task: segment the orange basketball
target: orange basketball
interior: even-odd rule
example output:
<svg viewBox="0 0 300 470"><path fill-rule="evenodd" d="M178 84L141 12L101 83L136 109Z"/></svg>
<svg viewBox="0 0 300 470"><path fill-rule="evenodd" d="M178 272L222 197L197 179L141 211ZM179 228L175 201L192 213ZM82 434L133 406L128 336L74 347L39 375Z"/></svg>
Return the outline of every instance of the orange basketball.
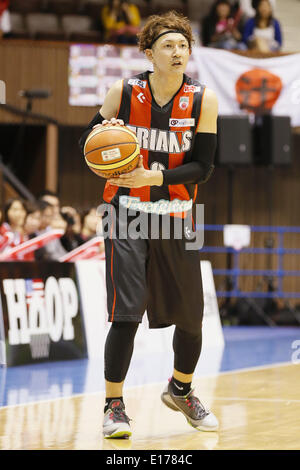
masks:
<svg viewBox="0 0 300 470"><path fill-rule="evenodd" d="M140 152L138 141L136 136L131 130L124 126L116 125L105 125L94 129L87 137L84 148L84 154L86 162L90 169L101 177L107 178L129 172L135 169L138 164Z"/></svg>

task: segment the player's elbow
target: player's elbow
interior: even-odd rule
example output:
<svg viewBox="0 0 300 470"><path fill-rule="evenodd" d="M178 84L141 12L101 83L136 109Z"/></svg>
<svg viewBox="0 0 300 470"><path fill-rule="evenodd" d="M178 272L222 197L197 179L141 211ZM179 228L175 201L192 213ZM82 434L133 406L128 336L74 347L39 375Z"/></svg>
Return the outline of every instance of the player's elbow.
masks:
<svg viewBox="0 0 300 470"><path fill-rule="evenodd" d="M202 166L201 164L201 170L200 170L198 175L197 176L195 183L199 184L203 184L207 182L209 180L213 173L215 166L212 164L208 166Z"/></svg>

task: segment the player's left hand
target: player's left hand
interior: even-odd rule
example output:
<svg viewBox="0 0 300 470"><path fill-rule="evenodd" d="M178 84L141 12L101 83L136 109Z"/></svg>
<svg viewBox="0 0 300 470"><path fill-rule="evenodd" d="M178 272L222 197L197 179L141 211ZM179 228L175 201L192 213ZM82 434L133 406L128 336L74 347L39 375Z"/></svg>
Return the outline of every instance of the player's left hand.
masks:
<svg viewBox="0 0 300 470"><path fill-rule="evenodd" d="M155 184L153 177L154 171L145 169L143 163L143 157L144 156L140 155L138 166L132 171L128 173L124 174L108 179L109 183L120 187L133 188L137 188L151 185Z"/></svg>

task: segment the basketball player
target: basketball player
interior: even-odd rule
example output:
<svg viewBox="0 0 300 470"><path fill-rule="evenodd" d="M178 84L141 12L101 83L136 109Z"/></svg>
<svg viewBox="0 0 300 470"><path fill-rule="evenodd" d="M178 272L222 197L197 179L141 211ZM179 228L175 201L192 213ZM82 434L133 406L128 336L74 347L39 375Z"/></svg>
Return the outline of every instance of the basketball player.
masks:
<svg viewBox="0 0 300 470"><path fill-rule="evenodd" d="M196 198L197 184L206 182L212 173L216 142L217 101L215 93L184 74L192 47L192 32L188 20L175 12L150 17L139 35L139 47L153 65L153 72L146 72L129 79L120 80L109 90L102 107L83 134L79 142L82 150L86 139L92 128L98 125L116 124L127 125L137 133L141 149L140 165L133 171L108 180L102 197L116 213L116 226L120 229L123 222L120 218L119 204L128 208L133 202L139 201L138 210L142 212L154 202L163 201L165 209L169 207L170 219L175 220L173 201L192 205ZM146 308L150 328L155 328L176 325L173 341L174 357L174 368L173 375L161 396L163 403L173 410L181 411L191 426L204 431L214 431L218 429L218 421L211 411L205 409L191 387L193 374L201 352L203 300L199 250L185 250L186 239L184 234L181 239L160 239L105 238L107 299L109 318L112 324L106 340L105 353L106 402L104 412L103 432L106 438L129 437L131 433L129 421L123 400L123 385L131 360L135 335ZM179 213L184 225L187 216L191 217L191 210Z"/></svg>

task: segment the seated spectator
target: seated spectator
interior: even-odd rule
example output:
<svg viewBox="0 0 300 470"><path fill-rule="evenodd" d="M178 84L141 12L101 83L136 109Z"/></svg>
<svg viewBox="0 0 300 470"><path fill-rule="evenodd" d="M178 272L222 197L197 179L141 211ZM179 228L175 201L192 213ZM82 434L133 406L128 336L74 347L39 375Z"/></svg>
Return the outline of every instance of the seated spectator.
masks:
<svg viewBox="0 0 300 470"><path fill-rule="evenodd" d="M55 215L60 213L60 202L57 193L54 192L50 190L44 190L43 192L39 194L38 199L41 200L48 202L53 208L54 212L54 216Z"/></svg>
<svg viewBox="0 0 300 470"><path fill-rule="evenodd" d="M74 233L80 234L82 229L81 217L78 211L74 208L70 206L63 206L61 209L61 213L62 215L66 213L71 215L74 220L74 222L73 229Z"/></svg>
<svg viewBox="0 0 300 470"><path fill-rule="evenodd" d="M261 0L257 3L256 10L256 16L248 20L245 25L243 33L243 42L250 49L263 52L279 51L282 45L282 35L279 21L273 18L272 7L269 0Z"/></svg>
<svg viewBox="0 0 300 470"><path fill-rule="evenodd" d="M8 10L9 4L9 0L0 0L0 40L2 36L3 37L8 36L11 31L11 25L10 14Z"/></svg>
<svg viewBox="0 0 300 470"><path fill-rule="evenodd" d="M102 22L105 33L105 39L106 41L118 44L137 44L137 35L141 21L139 11L137 6L129 2L122 0L109 0L107 5L102 8L101 15Z"/></svg>
<svg viewBox="0 0 300 470"><path fill-rule="evenodd" d="M240 15L236 15L234 19L231 13L231 5L229 1L225 0L217 0L213 5L208 16L204 18L202 25L202 42L204 46L209 47L231 50L234 49L246 49L245 45L242 42L242 36L238 28L238 23L240 19Z"/></svg>
<svg viewBox="0 0 300 470"><path fill-rule="evenodd" d="M41 223L41 211L39 205L36 203L31 203L31 202L26 204L27 213L25 218L24 225L24 236L29 239L34 237L37 236L40 229Z"/></svg>
<svg viewBox="0 0 300 470"><path fill-rule="evenodd" d="M69 252L83 244L85 241L80 234L81 230L81 226L80 217L78 213L74 208L70 207L62 207L62 215L63 219L67 222L67 226L65 234L60 239L61 243L65 250Z"/></svg>
<svg viewBox="0 0 300 470"><path fill-rule="evenodd" d="M40 229L37 235L48 232L54 229L58 228L66 230L67 224L59 214L55 214L55 210L52 205L44 200L39 200L38 203L40 209L41 215L41 220ZM35 251L35 260L43 260L52 261L59 260L61 256L65 255L67 252L62 245L59 239L55 239L43 247ZM58 218L60 220L59 227L56 226L58 225L56 222Z"/></svg>
<svg viewBox="0 0 300 470"><path fill-rule="evenodd" d="M247 19L252 18L254 15L255 17L255 9L259 1L260 0L239 0L239 5L243 13ZM272 6L273 10L275 8L276 0L270 0L270 2Z"/></svg>
<svg viewBox="0 0 300 470"><path fill-rule="evenodd" d="M61 229L65 230L66 226L66 222L63 218L60 209L60 201L58 197L57 193L54 192L49 190L44 190L40 195L39 200L45 201L49 203L53 209L53 215L51 223L51 228L54 229Z"/></svg>
<svg viewBox="0 0 300 470"><path fill-rule="evenodd" d="M85 240L83 241L87 241L89 240L97 235L97 230L99 222L99 216L97 216L97 212L96 208L92 208L86 211L85 211L82 217L82 226L81 237Z"/></svg>
<svg viewBox="0 0 300 470"><path fill-rule="evenodd" d="M51 225L53 218L54 213L53 208L48 202L42 200L38 200L37 202L41 215L40 229L39 232L43 232L48 229L51 228Z"/></svg>
<svg viewBox="0 0 300 470"><path fill-rule="evenodd" d="M21 199L17 198L12 198L6 202L4 209L3 218L3 222L0 228L0 243L3 249L17 246L24 241L24 232L23 228L24 222L26 215L26 208L24 203Z"/></svg>

